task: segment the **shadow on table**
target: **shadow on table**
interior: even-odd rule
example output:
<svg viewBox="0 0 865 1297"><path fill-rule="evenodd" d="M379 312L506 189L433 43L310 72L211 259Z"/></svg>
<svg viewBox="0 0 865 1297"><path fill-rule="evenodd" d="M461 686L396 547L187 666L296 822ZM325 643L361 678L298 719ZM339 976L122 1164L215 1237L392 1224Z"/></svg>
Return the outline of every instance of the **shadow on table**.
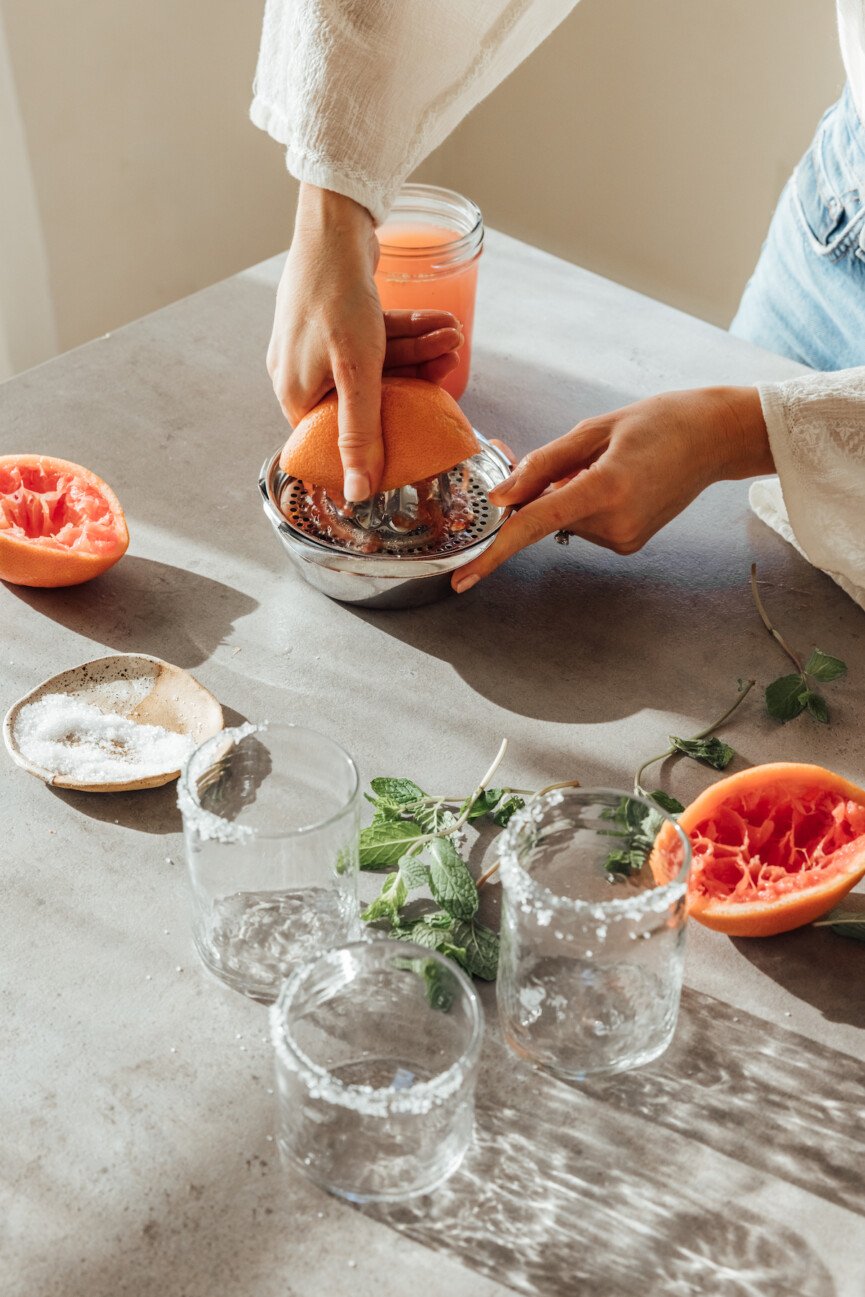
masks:
<svg viewBox="0 0 865 1297"><path fill-rule="evenodd" d="M837 1287L820 1254L818 1230L806 1226L810 1200L790 1194L791 1184L854 1212L862 1207L857 1128L858 1062L701 994L685 992L678 1034L670 1050L648 1067L579 1084L558 1081L515 1061L493 1030L487 1033L478 1095L476 1137L460 1170L432 1195L400 1203L368 1205L361 1210L428 1247L450 1253L470 1267L522 1293L561 1297L580 1292L629 1297L635 1293L717 1293L719 1275L729 1297L797 1293L799 1297L836 1297ZM762 1203L753 1213L729 1209L744 1199ZM482 991L491 1018L492 987ZM803 1089L802 1075L816 1080Z"/></svg>
<svg viewBox="0 0 865 1297"><path fill-rule="evenodd" d="M861 981L862 945L855 940L842 937L828 929L808 925L795 931L764 939L732 939L737 951L762 973L799 999L817 1008L826 1020L865 1028L865 1003L859 993L850 991ZM841 904L846 911L856 910L865 918L865 894L846 898Z"/></svg>
<svg viewBox="0 0 865 1297"><path fill-rule="evenodd" d="M110 651L152 654L184 668L195 667L208 659L219 644L225 640L237 620L253 612L258 605L252 597L222 583L192 571L146 558L128 555L104 575L83 585L59 589L32 589L7 584L7 589L35 610L79 634L106 645Z"/></svg>
<svg viewBox="0 0 865 1297"><path fill-rule="evenodd" d="M667 535L654 539L642 553L625 559L574 539L566 550L549 538L508 562L472 592L406 614L350 608L355 615L414 648L448 662L476 692L507 711L542 720L564 722L607 722L649 708L705 713L707 682L728 678L734 691L736 678L748 673L753 651L748 625L742 625L747 606L744 588L711 571L711 557L686 542L678 553L675 523ZM700 578L690 581L691 568ZM684 525L677 534L687 537Z"/></svg>
<svg viewBox="0 0 865 1297"><path fill-rule="evenodd" d="M168 834L181 832L182 820L177 804L177 782L173 781L159 788L146 789L123 793L102 794L81 792L48 786L50 791L73 810L97 821L115 823L136 831L154 834ZM246 718L232 708L222 707L226 728L243 724Z"/></svg>

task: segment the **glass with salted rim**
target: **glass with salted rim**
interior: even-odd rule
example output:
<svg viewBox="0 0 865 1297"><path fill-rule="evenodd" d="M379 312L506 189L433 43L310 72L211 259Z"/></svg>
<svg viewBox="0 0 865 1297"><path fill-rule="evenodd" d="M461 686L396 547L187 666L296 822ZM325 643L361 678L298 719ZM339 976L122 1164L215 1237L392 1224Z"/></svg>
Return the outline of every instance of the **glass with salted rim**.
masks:
<svg viewBox="0 0 865 1297"><path fill-rule="evenodd" d="M469 979L451 960L412 943L379 940L355 943L328 952L291 974L270 1012L278 1097L278 1143L285 1162L297 1165L313 1182L351 1201L395 1200L432 1191L459 1166L472 1137L475 1088L483 1028L482 1009Z"/></svg>
<svg viewBox="0 0 865 1297"><path fill-rule="evenodd" d="M287 724L245 725L221 732L201 745L188 759L178 783L178 803L182 813L191 896L193 942L207 969L235 990L266 1003L275 999L284 977L299 963L356 936L359 821L359 778L352 758L334 741L310 729Z"/></svg>
<svg viewBox="0 0 865 1297"><path fill-rule="evenodd" d="M515 1053L569 1079L615 1073L650 1062L667 1048L675 1030L682 984L686 912L685 897L691 853L688 837L655 803L618 791L581 789L554 792L536 800L510 821L499 857L503 899L497 999L503 1033ZM664 847L652 845L662 824L670 824Z"/></svg>

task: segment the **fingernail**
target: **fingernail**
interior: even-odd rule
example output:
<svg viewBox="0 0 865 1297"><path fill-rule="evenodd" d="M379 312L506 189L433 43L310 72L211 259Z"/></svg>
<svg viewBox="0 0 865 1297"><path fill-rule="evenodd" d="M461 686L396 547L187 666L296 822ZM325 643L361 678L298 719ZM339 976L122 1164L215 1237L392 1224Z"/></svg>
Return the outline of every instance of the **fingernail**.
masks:
<svg viewBox="0 0 865 1297"><path fill-rule="evenodd" d="M489 496L492 500L493 496L505 494L511 490L516 482L519 473L515 471L502 482L498 484L489 491Z"/></svg>
<svg viewBox="0 0 865 1297"><path fill-rule="evenodd" d="M369 476L358 470L351 469L345 473L344 494L346 502L358 503L367 500L371 493Z"/></svg>
<svg viewBox="0 0 865 1297"><path fill-rule="evenodd" d="M454 587L457 594L463 594L475 586L481 579L479 575L475 574L471 574L463 578L456 583Z"/></svg>

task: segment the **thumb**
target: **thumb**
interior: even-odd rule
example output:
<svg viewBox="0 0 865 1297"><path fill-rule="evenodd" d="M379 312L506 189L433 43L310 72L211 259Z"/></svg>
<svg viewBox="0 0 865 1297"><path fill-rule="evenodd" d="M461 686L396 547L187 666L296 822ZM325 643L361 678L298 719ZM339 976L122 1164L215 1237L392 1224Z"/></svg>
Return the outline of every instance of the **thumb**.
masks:
<svg viewBox="0 0 865 1297"><path fill-rule="evenodd" d="M369 498L377 489L383 472L384 454L381 425L381 367L362 367L354 365L334 372L335 385L338 399L338 443L344 474L344 495L347 502L358 502Z"/></svg>
<svg viewBox="0 0 865 1297"><path fill-rule="evenodd" d="M451 580L452 588L458 593L464 593L494 571L511 556L564 527L577 527L580 519L590 517L598 510L602 485L597 466L593 465L564 486L552 489L513 513L500 529L493 543L478 559L456 571Z"/></svg>
<svg viewBox="0 0 865 1297"><path fill-rule="evenodd" d="M524 503L541 495L553 483L573 477L586 467L608 439L608 429L602 421L586 420L564 435L529 452L516 466L509 477L490 492L490 497L496 505L512 505Z"/></svg>

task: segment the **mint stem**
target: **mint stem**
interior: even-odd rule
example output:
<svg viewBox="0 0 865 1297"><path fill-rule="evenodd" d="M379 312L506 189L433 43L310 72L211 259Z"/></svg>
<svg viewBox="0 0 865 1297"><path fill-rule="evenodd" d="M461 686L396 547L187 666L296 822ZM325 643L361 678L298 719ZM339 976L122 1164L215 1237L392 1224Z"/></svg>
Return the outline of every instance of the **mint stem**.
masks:
<svg viewBox="0 0 865 1297"><path fill-rule="evenodd" d="M757 565L754 561L751 566L750 586L753 599L756 609L766 629L777 642L793 663L799 673L804 677L804 666L798 655L787 642L771 621L762 600L757 587Z"/></svg>
<svg viewBox="0 0 865 1297"><path fill-rule="evenodd" d="M466 823L473 807L478 798L483 794L505 756L508 746L508 738L503 738L497 756L479 784L469 798L462 813L451 826L421 836L412 841L412 854L416 854L418 849L437 839L452 835L459 831Z"/></svg>
<svg viewBox="0 0 865 1297"><path fill-rule="evenodd" d="M530 793L532 800L536 798L561 789L578 788L582 786L579 780L574 779L549 785L535 793ZM477 882L478 890L486 884L498 871L500 863L497 859L494 864L480 876Z"/></svg>
<svg viewBox="0 0 865 1297"><path fill-rule="evenodd" d="M741 688L735 701L718 719L695 735L690 736L689 741L696 741L708 737L721 727L738 708L757 681L752 678ZM676 752L676 748L671 746L663 752L651 757L642 764L637 771L634 778L634 789L636 794L646 796L648 795L642 785L642 777L646 769L652 765L667 758Z"/></svg>

